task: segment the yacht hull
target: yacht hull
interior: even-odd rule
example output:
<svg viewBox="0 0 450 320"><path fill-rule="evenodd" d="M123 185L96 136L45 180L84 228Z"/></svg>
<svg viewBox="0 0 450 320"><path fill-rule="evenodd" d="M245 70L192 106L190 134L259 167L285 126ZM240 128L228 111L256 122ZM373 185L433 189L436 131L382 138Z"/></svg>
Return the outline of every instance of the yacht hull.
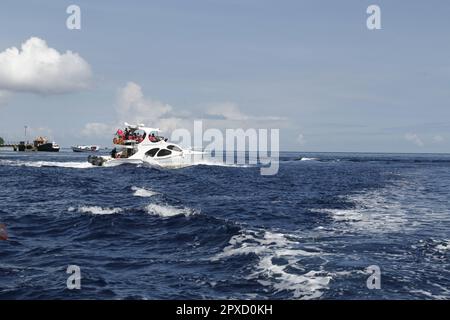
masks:
<svg viewBox="0 0 450 320"><path fill-rule="evenodd" d="M115 158L103 156L89 156L88 158L88 162L95 166L106 166L104 167L116 166L124 164L138 164L142 163L142 160L137 159L119 158Z"/></svg>

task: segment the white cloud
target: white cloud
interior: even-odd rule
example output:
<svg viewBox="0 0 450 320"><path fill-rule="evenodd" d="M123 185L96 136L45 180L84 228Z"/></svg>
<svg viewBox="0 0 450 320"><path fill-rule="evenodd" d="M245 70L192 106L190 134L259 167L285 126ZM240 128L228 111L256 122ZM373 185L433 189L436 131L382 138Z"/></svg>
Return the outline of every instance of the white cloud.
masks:
<svg viewBox="0 0 450 320"><path fill-rule="evenodd" d="M164 132L168 133L176 129L183 128L187 129L193 126L192 121L187 121L189 120L173 117L167 117L169 118L165 118L158 120L160 121L154 125L159 128Z"/></svg>
<svg viewBox="0 0 450 320"><path fill-rule="evenodd" d="M137 84L133 82L128 82L125 87L119 90L117 109L119 121L123 122L125 121L135 123L143 123L147 125L157 125L157 121L165 115L172 111L172 107L170 105L157 101L149 99L145 99L141 87Z"/></svg>
<svg viewBox="0 0 450 320"><path fill-rule="evenodd" d="M193 126L193 119L202 119L201 115L194 117L187 111L179 109L177 110L170 105L159 101L147 98L144 95L141 86L133 82L129 82L123 87L118 90L116 109L117 122L109 124L95 122L86 124L81 133L86 136L109 134L123 126L124 122L136 124L142 123L148 126L160 128L163 132L168 133L176 129L184 128L190 130ZM264 128L269 120L271 126L278 126L287 119L276 117L257 117L244 114L235 103L226 102L210 106L205 113L210 116L203 120L204 128L234 128L238 125L240 127L245 125L244 121L250 121L246 125L259 126L261 121L267 121L262 125Z"/></svg>
<svg viewBox="0 0 450 320"><path fill-rule="evenodd" d="M440 135L435 135L433 138L433 142L436 143L441 143L445 141L444 137L443 137Z"/></svg>
<svg viewBox="0 0 450 320"><path fill-rule="evenodd" d="M114 127L103 123L94 122L92 123L87 123L83 129L81 130L81 134L84 136L95 137L108 135L112 135L114 132Z"/></svg>
<svg viewBox="0 0 450 320"><path fill-rule="evenodd" d="M282 117L266 116L252 116L246 114L240 110L237 104L229 102L224 102L226 103L221 103L210 106L205 113L209 116L215 117L223 120L238 121L249 121L247 120L256 121L286 121L287 119Z"/></svg>
<svg viewBox="0 0 450 320"><path fill-rule="evenodd" d="M148 126L152 126L157 127L164 131L168 132L182 126L183 119L170 116L170 112L174 109L170 105L154 100L145 98L141 86L133 82L129 82L123 87L118 90L116 109L117 115L117 120L115 124L108 124L95 122L91 123L87 123L81 131L82 135L87 136L99 136L114 133L114 131L123 126L124 122L135 124L143 123Z"/></svg>
<svg viewBox="0 0 450 320"><path fill-rule="evenodd" d="M206 110L207 115L212 116L220 117L226 120L233 120L238 121L247 120L249 117L241 112L236 104L228 102L224 103L222 103L209 107L207 111Z"/></svg>
<svg viewBox="0 0 450 320"><path fill-rule="evenodd" d="M81 57L76 53L68 51L62 54L56 50L49 47L45 41L36 37L32 37L23 43L19 49L15 47L9 48L0 53L0 89L10 91L39 93L44 94L54 94L74 92L89 87L92 74L89 64Z"/></svg>
<svg viewBox="0 0 450 320"><path fill-rule="evenodd" d="M418 146L423 147L424 145L423 141L421 139L417 134L413 133L406 133L404 137L406 140L411 142L417 145Z"/></svg>
<svg viewBox="0 0 450 320"><path fill-rule="evenodd" d="M299 134L297 138L297 142L301 145L305 145L306 144L306 140L303 134Z"/></svg>

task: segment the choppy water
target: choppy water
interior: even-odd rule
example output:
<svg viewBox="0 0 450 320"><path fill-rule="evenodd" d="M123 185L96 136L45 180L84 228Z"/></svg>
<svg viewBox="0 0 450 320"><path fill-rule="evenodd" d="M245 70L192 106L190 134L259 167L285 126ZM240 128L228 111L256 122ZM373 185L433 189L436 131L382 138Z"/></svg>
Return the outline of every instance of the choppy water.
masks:
<svg viewBox="0 0 450 320"><path fill-rule="evenodd" d="M111 299L133 298L140 299L222 298L295 299L379 299L450 299L450 155L322 154L282 153L278 176L261 176L258 167L198 165L180 169L161 169L130 165L108 168L93 168L85 162L86 155L64 152L57 154L33 153L22 154L2 151L0 155L0 222L6 225L10 240L0 242L0 299L80 298ZM370 264L381 267L381 290L368 290L366 284L368 276L365 270ZM67 290L67 265L78 265L81 269L81 290Z"/></svg>

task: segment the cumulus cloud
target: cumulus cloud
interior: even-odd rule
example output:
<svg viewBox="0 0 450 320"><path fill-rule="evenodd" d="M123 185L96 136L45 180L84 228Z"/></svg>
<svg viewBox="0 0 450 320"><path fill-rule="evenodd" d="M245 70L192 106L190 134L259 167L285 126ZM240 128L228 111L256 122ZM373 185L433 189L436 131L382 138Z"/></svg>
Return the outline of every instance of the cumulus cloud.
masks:
<svg viewBox="0 0 450 320"><path fill-rule="evenodd" d="M151 99L145 99L141 86L133 82L128 82L125 87L120 89L118 95L118 99L117 110L120 121L126 121L136 123L140 123L151 124L168 114L173 109L170 105Z"/></svg>
<svg viewBox="0 0 450 320"><path fill-rule="evenodd" d="M83 135L97 135L114 132L117 128L122 127L124 122L136 124L144 124L148 126L160 128L163 132L168 133L176 129L184 128L190 130L193 126L193 119L202 119L201 115L194 118L188 111L177 109L166 103L146 97L143 92L141 86L134 82L128 82L126 85L118 90L116 106L116 122L111 124L97 123L88 123L81 131ZM262 117L250 116L242 112L236 104L229 102L210 105L206 111L206 115L203 122L205 128L233 128L237 126L245 126L245 123L255 126L260 125L260 121L270 121L270 126L277 126L286 119L277 117ZM264 127L268 123L263 123Z"/></svg>
<svg viewBox="0 0 450 320"><path fill-rule="evenodd" d="M9 48L0 53L0 90L46 94L54 94L67 93L81 90L89 87L92 74L90 66L79 54L69 51L61 53L47 45L46 41L36 37L32 37L24 42L19 49L15 47Z"/></svg>
<svg viewBox="0 0 450 320"><path fill-rule="evenodd" d="M417 134L413 133L406 133L404 137L406 140L415 144L418 146L422 147L424 146L424 142L422 140Z"/></svg>
<svg viewBox="0 0 450 320"><path fill-rule="evenodd" d="M128 82L123 88L119 89L117 100L117 111L118 121L121 125L125 122L134 123L142 123L148 126L156 127L166 132L168 132L180 127L186 127L186 113L178 110L176 111L177 116L173 116L174 108L170 105L157 100L144 97L144 96L141 86L133 82ZM177 115L183 114L184 118Z"/></svg>
<svg viewBox="0 0 450 320"><path fill-rule="evenodd" d="M124 122L135 124L143 124L150 126L157 127L166 132L182 127L186 127L185 119L172 116L173 107L169 105L156 100L145 98L141 86L133 82L128 82L123 88L118 89L116 108L116 116L117 120L115 123L109 124L95 122L91 123L87 123L81 131L82 134L86 136L110 134L119 128L123 126Z"/></svg>

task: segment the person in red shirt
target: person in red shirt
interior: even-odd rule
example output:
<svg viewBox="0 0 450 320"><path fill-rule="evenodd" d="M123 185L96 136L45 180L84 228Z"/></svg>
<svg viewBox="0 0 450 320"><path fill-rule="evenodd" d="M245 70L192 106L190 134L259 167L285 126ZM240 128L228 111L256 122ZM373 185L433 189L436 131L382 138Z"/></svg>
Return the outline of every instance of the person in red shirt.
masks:
<svg viewBox="0 0 450 320"><path fill-rule="evenodd" d="M150 141L153 142L157 142L158 141L154 134L153 132L149 138Z"/></svg>
<svg viewBox="0 0 450 320"><path fill-rule="evenodd" d="M7 240L8 238L7 231L6 233L6 228L4 224L0 224L0 240Z"/></svg>

